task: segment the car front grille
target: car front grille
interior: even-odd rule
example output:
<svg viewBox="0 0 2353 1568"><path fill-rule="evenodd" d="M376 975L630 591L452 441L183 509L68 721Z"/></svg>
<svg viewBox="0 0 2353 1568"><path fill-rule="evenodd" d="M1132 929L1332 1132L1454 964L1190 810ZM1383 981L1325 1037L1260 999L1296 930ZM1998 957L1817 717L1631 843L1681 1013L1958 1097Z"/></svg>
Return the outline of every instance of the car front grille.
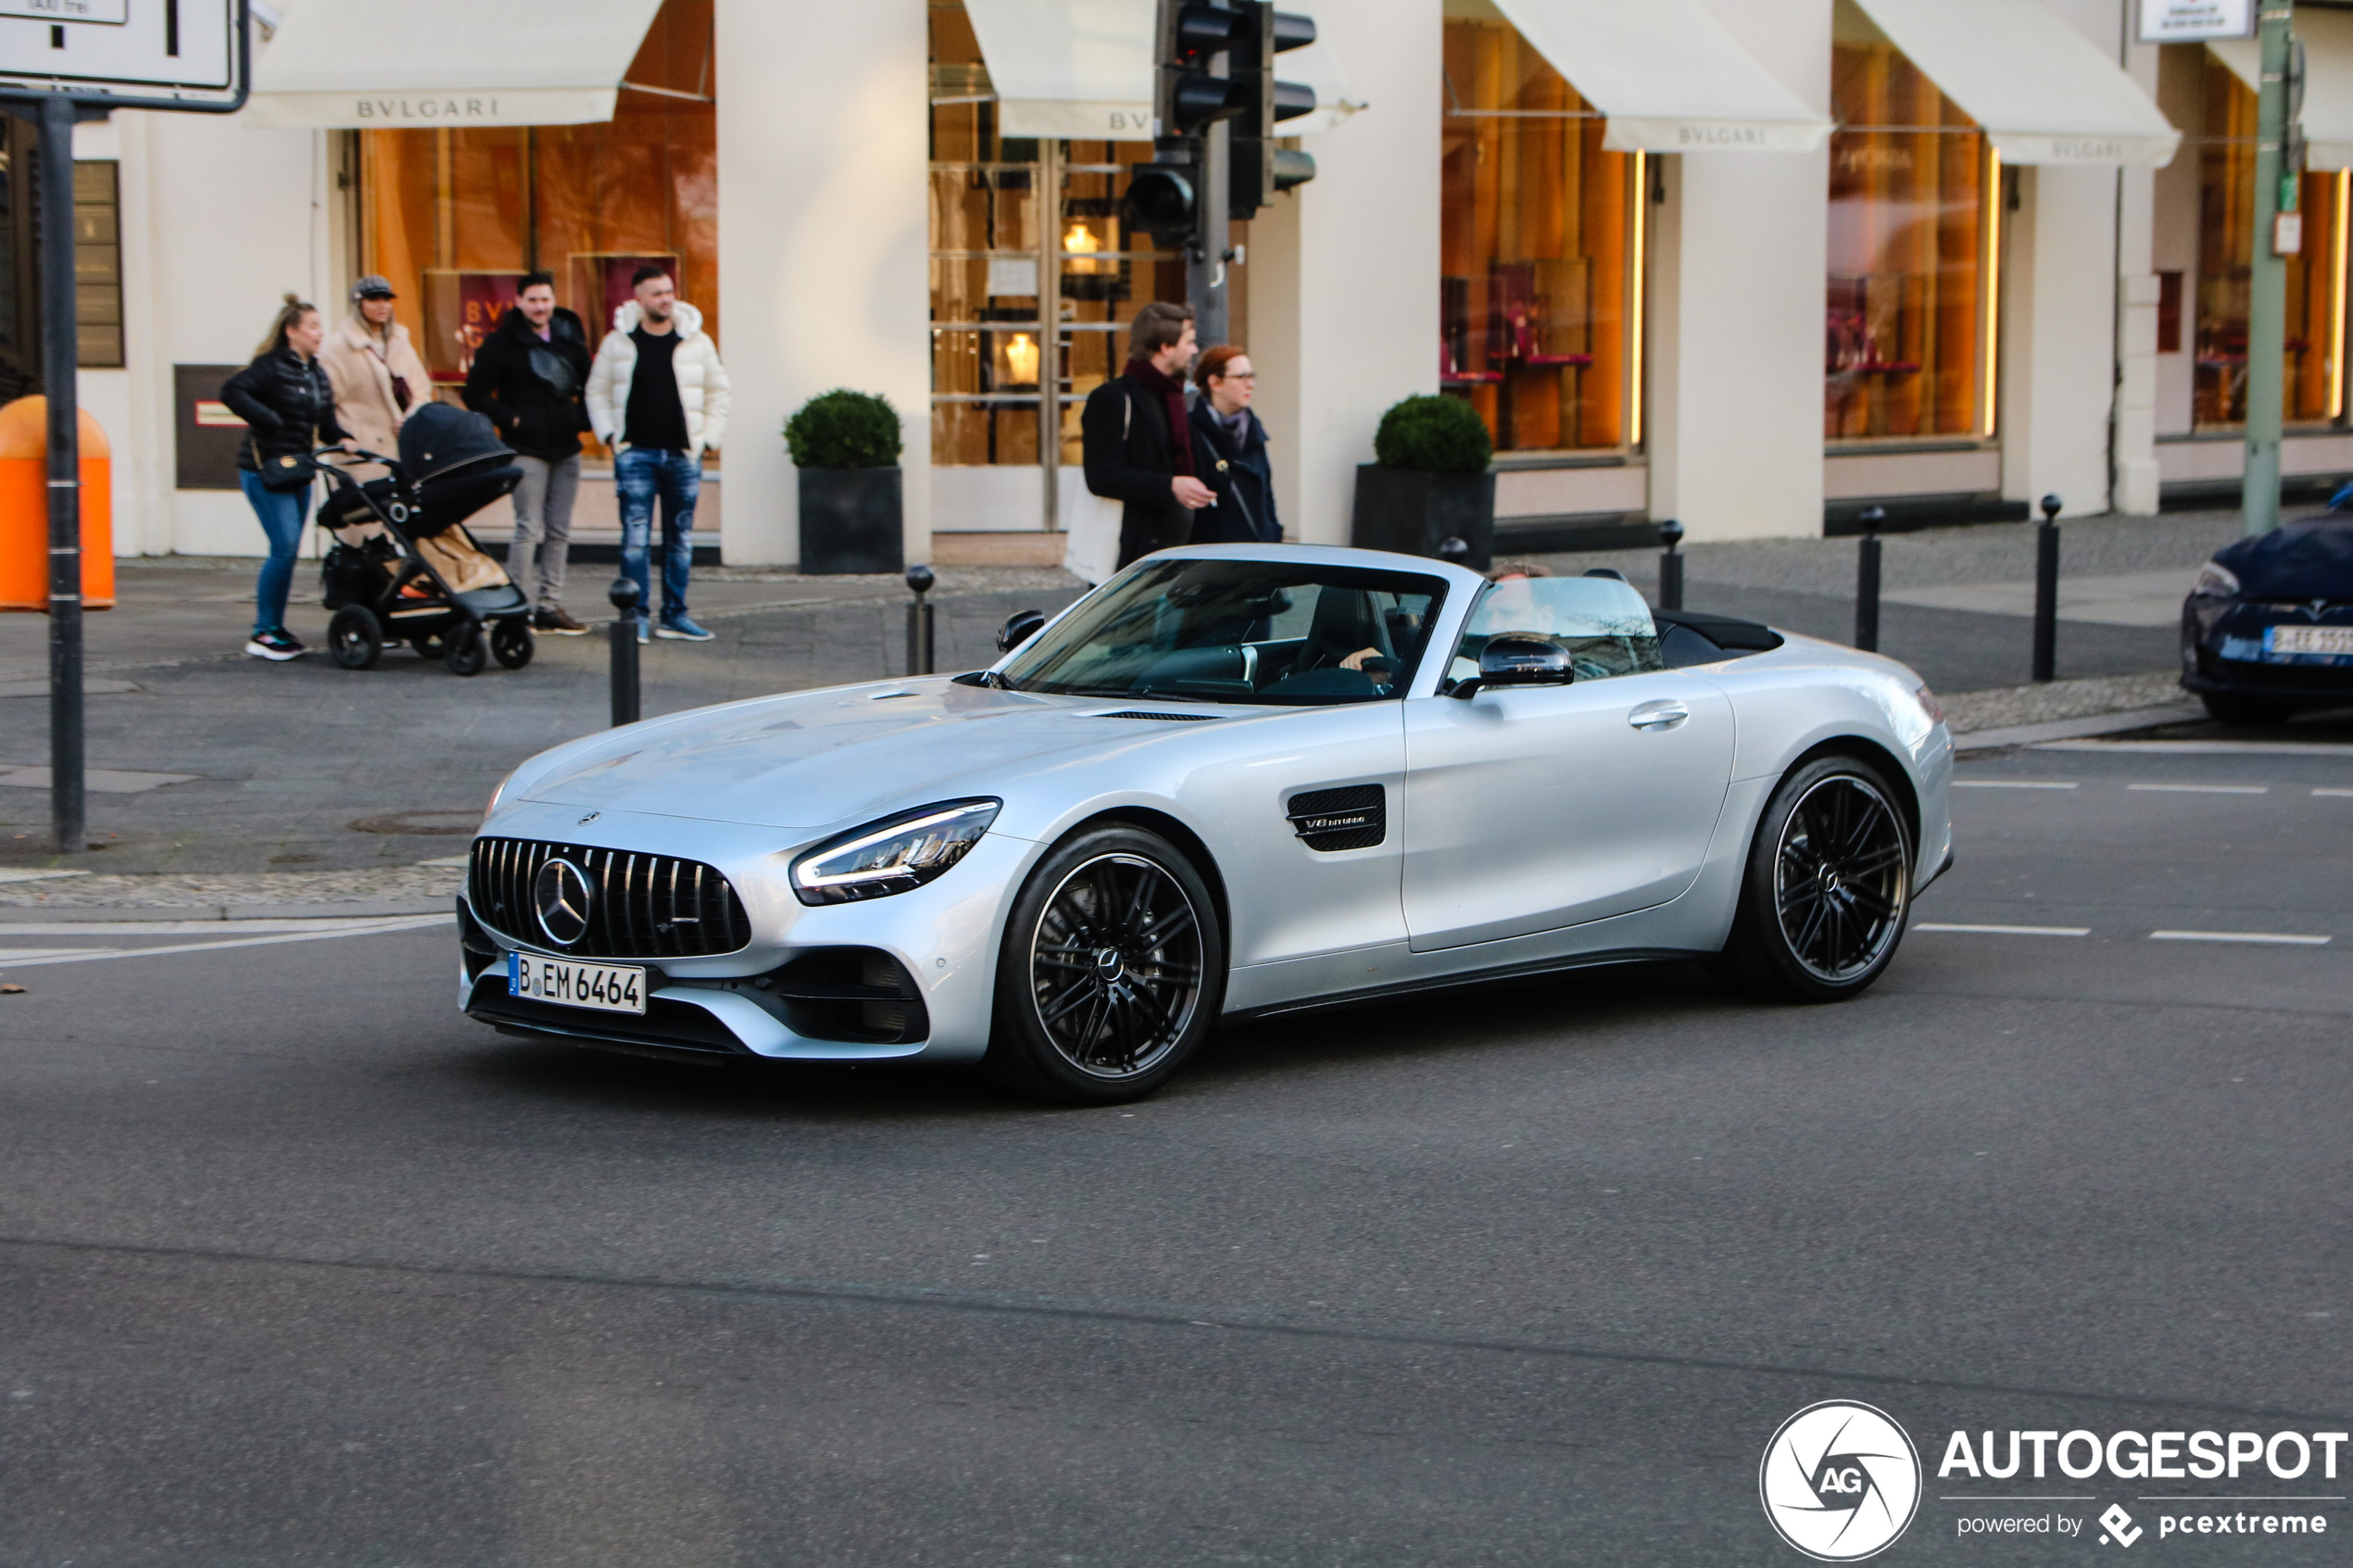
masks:
<svg viewBox="0 0 2353 1568"><path fill-rule="evenodd" d="M576 956L651 959L718 955L739 950L750 941L749 921L736 889L717 869L697 861L668 856L508 838L480 838L472 846L469 895L476 918L516 942ZM570 945L555 941L538 919L534 884L543 867L560 858L581 871L591 892L585 930Z"/></svg>

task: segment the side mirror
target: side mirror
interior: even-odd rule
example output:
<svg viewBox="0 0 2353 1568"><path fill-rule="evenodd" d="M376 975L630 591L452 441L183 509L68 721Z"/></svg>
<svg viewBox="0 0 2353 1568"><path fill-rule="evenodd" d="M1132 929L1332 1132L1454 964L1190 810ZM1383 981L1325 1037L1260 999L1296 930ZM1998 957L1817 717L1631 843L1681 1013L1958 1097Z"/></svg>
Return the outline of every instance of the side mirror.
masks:
<svg viewBox="0 0 2353 1568"><path fill-rule="evenodd" d="M1024 608L1009 616L1000 628L995 643L1000 652L1010 651L1037 633L1047 621L1040 610Z"/></svg>
<svg viewBox="0 0 2353 1568"><path fill-rule="evenodd" d="M1490 639L1479 659L1479 682L1482 686L1568 684L1574 682L1574 670L1568 651L1551 639L1526 633L1501 633Z"/></svg>

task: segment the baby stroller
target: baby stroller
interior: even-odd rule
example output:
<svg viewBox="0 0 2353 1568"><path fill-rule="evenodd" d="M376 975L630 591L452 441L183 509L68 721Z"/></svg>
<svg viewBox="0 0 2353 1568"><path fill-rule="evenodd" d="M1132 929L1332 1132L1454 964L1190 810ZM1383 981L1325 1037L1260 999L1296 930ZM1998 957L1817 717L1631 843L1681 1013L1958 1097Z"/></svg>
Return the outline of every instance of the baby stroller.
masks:
<svg viewBox="0 0 2353 1568"><path fill-rule="evenodd" d="M336 540L321 567L325 606L333 611L327 636L333 662L351 671L375 666L386 643L406 641L423 658L443 659L454 674L476 675L490 657L510 671L529 664L535 651L529 600L497 562L480 549L462 521L515 488L523 476L488 419L439 403L427 403L411 414L399 430L397 460L370 452L327 448L316 454L331 486L320 518ZM387 476L361 482L347 470L360 463L383 464Z"/></svg>

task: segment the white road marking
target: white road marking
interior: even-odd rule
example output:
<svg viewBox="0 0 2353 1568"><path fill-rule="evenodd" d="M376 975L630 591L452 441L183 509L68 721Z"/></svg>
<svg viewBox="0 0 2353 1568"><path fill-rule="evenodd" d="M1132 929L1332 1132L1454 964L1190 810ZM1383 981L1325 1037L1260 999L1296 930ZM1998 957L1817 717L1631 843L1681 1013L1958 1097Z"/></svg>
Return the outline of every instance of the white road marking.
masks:
<svg viewBox="0 0 2353 1568"><path fill-rule="evenodd" d="M397 921L353 926L336 930L289 933L218 941L170 945L162 947L87 950L60 950L38 957L6 960L10 968L79 962L285 944L419 929L455 922L455 914L407 918Z"/></svg>
<svg viewBox="0 0 2353 1568"><path fill-rule="evenodd" d="M1998 924L1919 922L1910 927L1914 931L2071 937L2082 937L2090 935L2090 928Z"/></svg>
<svg viewBox="0 0 2353 1568"><path fill-rule="evenodd" d="M138 935L198 935L223 936L303 933L333 933L383 927L388 921L426 919L422 912L414 914L297 918L271 918L94 922L53 921L22 923L0 922L0 940L32 935L91 938ZM432 918L449 919L446 914Z"/></svg>
<svg viewBox="0 0 2353 1568"><path fill-rule="evenodd" d="M2127 785L2129 791L2145 792L2243 795L2265 795L2269 786L2253 785L2134 783Z"/></svg>
<svg viewBox="0 0 2353 1568"><path fill-rule="evenodd" d="M2322 797L2353 797L2353 788L2316 787L2311 790L2312 796Z"/></svg>
<svg viewBox="0 0 2353 1568"><path fill-rule="evenodd" d="M1965 780L1956 779L1951 782L1954 788L1979 788L2070 791L2080 787L2076 782L2048 782L1994 780Z"/></svg>
<svg viewBox="0 0 2353 1568"><path fill-rule="evenodd" d="M2032 749L2092 752L2148 752L2179 755L2304 755L2346 758L2353 755L2353 746L2319 742L2211 740L2109 740L2088 738L2049 741L2035 744Z"/></svg>
<svg viewBox="0 0 2353 1568"><path fill-rule="evenodd" d="M2164 941L2186 941L2316 947L2330 944L2333 938L2327 935L2238 932L2212 932L2172 930L2159 930L2150 933L2150 939Z"/></svg>
<svg viewBox="0 0 2353 1568"><path fill-rule="evenodd" d="M116 951L111 949L19 948L16 949L0 949L0 967L28 960L53 960L59 957Z"/></svg>

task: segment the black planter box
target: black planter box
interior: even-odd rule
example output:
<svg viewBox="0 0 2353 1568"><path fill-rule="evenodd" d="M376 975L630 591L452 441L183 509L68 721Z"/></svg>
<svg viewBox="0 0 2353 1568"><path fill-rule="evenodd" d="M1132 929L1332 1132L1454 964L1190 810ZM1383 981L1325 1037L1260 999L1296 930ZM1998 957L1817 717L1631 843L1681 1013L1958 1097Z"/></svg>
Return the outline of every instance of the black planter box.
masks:
<svg viewBox="0 0 2353 1568"><path fill-rule="evenodd" d="M1484 572L1491 564L1495 487L1493 473L1434 473L1360 464L1354 495L1351 544L1354 546L1435 558L1443 540L1459 536L1469 548L1462 564Z"/></svg>
<svg viewBox="0 0 2353 1568"><path fill-rule="evenodd" d="M899 467L799 470L799 571L804 574L900 573L903 569L902 471Z"/></svg>

